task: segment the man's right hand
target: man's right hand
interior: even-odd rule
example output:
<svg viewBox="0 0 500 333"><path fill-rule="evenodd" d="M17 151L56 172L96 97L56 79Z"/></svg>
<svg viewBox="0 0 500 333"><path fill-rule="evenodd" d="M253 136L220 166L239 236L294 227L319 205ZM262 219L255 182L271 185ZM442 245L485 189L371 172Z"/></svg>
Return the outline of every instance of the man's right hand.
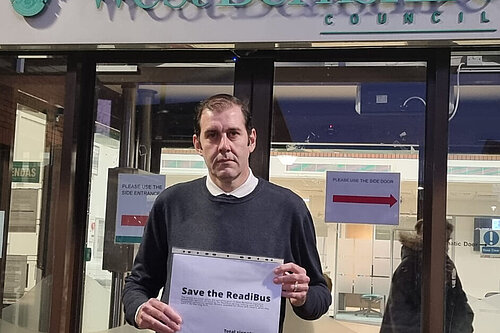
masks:
<svg viewBox="0 0 500 333"><path fill-rule="evenodd" d="M171 333L179 331L181 328L182 319L179 314L174 311L171 307L155 298L151 298L146 303L142 304L136 318L136 323L139 328L144 329L150 329L159 333Z"/></svg>

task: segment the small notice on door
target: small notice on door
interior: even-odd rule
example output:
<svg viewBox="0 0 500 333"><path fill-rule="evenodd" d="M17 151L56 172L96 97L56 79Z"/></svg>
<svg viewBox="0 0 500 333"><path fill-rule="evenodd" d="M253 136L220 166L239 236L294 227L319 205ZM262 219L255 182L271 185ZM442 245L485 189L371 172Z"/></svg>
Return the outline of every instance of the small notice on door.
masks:
<svg viewBox="0 0 500 333"><path fill-rule="evenodd" d="M156 198L165 188L165 175L156 175L118 174L117 208L115 238L115 243L140 243L145 225L148 219L149 213Z"/></svg>
<svg viewBox="0 0 500 333"><path fill-rule="evenodd" d="M351 172L340 172L328 171L326 175L326 205L325 218L326 222L378 224L398 225L399 219L400 173Z"/></svg>

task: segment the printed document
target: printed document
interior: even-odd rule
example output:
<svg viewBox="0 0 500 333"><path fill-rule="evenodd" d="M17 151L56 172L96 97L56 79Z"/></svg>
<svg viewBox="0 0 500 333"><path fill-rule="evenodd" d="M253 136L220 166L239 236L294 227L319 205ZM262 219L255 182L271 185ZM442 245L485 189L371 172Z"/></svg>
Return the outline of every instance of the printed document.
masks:
<svg viewBox="0 0 500 333"><path fill-rule="evenodd" d="M181 316L183 320L181 333L277 333L279 325L281 294L281 285L273 283L274 274L273 270L283 262L283 260L270 258L261 258L239 255L188 250L174 249L173 252L170 273L169 303Z"/></svg>

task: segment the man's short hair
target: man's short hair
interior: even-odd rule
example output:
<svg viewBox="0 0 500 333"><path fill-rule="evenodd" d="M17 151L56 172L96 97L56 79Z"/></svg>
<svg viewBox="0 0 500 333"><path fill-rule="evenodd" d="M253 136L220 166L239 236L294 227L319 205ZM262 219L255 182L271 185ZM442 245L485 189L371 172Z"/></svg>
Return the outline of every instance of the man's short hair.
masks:
<svg viewBox="0 0 500 333"><path fill-rule="evenodd" d="M227 94L218 94L210 97L200 102L196 108L195 112L194 133L199 137L201 129L200 123L201 117L204 110L209 110L215 112L221 112L226 110L233 106L238 106L241 108L242 112L245 122L245 127L247 131L248 135L250 135L252 128L252 119L250 111L247 103L234 96Z"/></svg>

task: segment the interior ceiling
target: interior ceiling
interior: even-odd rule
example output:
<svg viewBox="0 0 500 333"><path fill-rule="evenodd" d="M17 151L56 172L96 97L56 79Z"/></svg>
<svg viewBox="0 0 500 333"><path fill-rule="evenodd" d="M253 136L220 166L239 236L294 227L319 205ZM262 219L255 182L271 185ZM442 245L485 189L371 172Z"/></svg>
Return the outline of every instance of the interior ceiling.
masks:
<svg viewBox="0 0 500 333"><path fill-rule="evenodd" d="M343 83L338 85L323 85L313 86L309 85L305 86L300 85L278 85L274 87L275 95L285 98L292 97L300 97L318 99L324 98L335 99L355 99L357 92L357 84L347 85ZM143 83L138 88L145 88L157 91L159 99L165 99L169 97L173 97L190 99L190 97L195 98L202 92L207 95L225 92L231 92L233 88L232 84L222 85L211 85L189 84L180 85ZM500 94L500 85L490 85L486 86L476 85L462 85L460 88L460 97L470 99L497 99ZM121 85L110 84L106 86L119 94L123 93ZM458 89L454 86L454 94L456 95Z"/></svg>
<svg viewBox="0 0 500 333"><path fill-rule="evenodd" d="M285 97L294 96L313 98L354 98L356 94L356 88L360 83L377 82L425 82L426 74L426 67L418 63L370 63L360 63L355 66L330 66L320 65L314 66L304 62L302 66L276 67L275 76L275 94ZM149 64L139 65L138 73L98 73L99 81L120 94L122 85L128 83L136 83L140 88L155 89L161 99L170 96L198 96L201 91L208 92L232 91L234 79L234 68L223 63L221 67L208 66L204 67L195 66L189 67L185 65L177 67L153 67ZM466 74L461 73L460 95L465 98L477 98L486 99L497 98L500 94L500 81L495 73L482 73L483 80L478 84L470 84L466 79ZM457 87L455 83L454 89L456 95ZM457 73L454 67L451 73Z"/></svg>

